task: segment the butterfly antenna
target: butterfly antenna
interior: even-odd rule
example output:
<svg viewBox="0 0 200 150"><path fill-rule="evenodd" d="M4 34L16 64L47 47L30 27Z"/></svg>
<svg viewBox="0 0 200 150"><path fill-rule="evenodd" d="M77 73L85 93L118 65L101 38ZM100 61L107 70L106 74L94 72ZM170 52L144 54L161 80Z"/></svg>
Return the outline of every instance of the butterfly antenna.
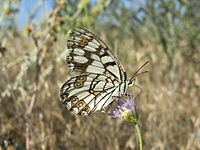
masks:
<svg viewBox="0 0 200 150"><path fill-rule="evenodd" d="M135 77L148 72L148 71L144 71L144 72L138 73L148 63L148 61L145 62L133 75L132 78L130 79L130 81L133 81ZM138 74L137 73L138 73Z"/></svg>

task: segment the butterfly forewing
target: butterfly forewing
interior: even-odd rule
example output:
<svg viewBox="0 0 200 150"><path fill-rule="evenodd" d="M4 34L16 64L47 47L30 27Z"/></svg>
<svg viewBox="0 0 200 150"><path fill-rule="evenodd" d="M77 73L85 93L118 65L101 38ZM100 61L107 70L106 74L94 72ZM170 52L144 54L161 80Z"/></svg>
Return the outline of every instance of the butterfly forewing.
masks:
<svg viewBox="0 0 200 150"><path fill-rule="evenodd" d="M69 56L68 54L67 61L68 65L71 70L80 73L89 73L106 74L112 76L114 76L120 80L123 80L123 74L124 70L122 66L119 63L105 44L93 34L87 30L83 29L78 29L80 30L74 30L69 34L72 38L72 40L68 40L67 46L67 50L69 50Z"/></svg>
<svg viewBox="0 0 200 150"><path fill-rule="evenodd" d="M66 59L68 65L70 69L79 75L70 79L61 87L61 91L60 95L63 102L67 107L67 109L79 115L88 115L98 110L102 110L112 102L113 102L115 96L120 96L126 92L128 84L126 74L122 66L114 56L107 46L96 36L87 30L81 28L74 30L70 33L72 40L68 40L67 45L67 49L69 53Z"/></svg>

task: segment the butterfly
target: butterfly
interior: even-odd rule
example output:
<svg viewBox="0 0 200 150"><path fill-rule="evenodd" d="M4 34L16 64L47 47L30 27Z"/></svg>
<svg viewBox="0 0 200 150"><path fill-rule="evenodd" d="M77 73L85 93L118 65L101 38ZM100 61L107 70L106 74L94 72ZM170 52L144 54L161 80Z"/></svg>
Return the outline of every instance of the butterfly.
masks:
<svg viewBox="0 0 200 150"><path fill-rule="evenodd" d="M135 76L139 70L135 73L133 77L129 79L127 78L127 74L121 64L104 42L95 35L89 31L83 28L79 28L71 31L69 35L72 39L67 41L67 49L69 53L66 59L68 66L71 71L76 73L77 75L71 78L62 85L60 92L60 96L62 101L64 105L66 105L67 109L75 114L80 115L89 115L99 110L103 110L112 103L115 99L115 97L120 97L125 94L129 86L133 85L135 81Z"/></svg>

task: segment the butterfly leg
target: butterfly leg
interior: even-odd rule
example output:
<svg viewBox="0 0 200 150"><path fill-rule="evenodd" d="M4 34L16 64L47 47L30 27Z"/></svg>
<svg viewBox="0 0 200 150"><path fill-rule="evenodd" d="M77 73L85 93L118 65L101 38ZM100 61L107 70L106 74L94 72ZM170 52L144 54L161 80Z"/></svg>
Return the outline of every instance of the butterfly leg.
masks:
<svg viewBox="0 0 200 150"><path fill-rule="evenodd" d="M112 99L113 97L113 101L103 110L102 111L102 112L107 113L108 113L109 109L111 108L114 103L116 103L118 106L118 103L117 103L120 97L118 96L113 96Z"/></svg>
<svg viewBox="0 0 200 150"><path fill-rule="evenodd" d="M140 91L135 97L135 100L142 92L142 88L141 88L138 86L134 84L133 86L137 87Z"/></svg>

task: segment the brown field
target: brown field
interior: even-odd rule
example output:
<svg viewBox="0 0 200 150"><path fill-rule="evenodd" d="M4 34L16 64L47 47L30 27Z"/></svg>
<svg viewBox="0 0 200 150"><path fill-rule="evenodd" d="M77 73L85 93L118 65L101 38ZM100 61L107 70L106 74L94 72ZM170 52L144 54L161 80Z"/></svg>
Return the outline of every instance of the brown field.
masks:
<svg viewBox="0 0 200 150"><path fill-rule="evenodd" d="M5 27L0 28L0 131L0 149L19 150L27 149L28 150L92 150L139 150L139 145L135 129L132 125L120 119L116 119L112 118L105 113L97 112L92 115L87 117L74 115L67 110L60 100L60 88L64 82L74 75L67 69L65 59L67 53L65 50L67 37L64 31L72 28L76 23L80 26L85 20L72 19L69 26L65 28L58 12L63 8L58 2L58 6L54 10L47 22L42 24L39 31L32 26L27 25L23 32L16 32L16 30ZM163 46L158 37L151 34L148 28L144 27L142 35L142 44L138 47L135 38L125 38L121 37L127 28L122 26L117 30L107 27L93 27L91 22L90 30L98 35L105 41L122 64L130 77L141 66L147 61L150 61L141 71L149 70L148 74L143 74L137 77L135 84L142 88L142 93L137 97L136 102L139 112L140 118L139 125L142 132L144 150L196 150L200 149L200 89L199 52L194 54L190 57L186 56L183 50L188 43L187 38L182 38L179 45L172 54L171 59L166 54L163 50ZM129 88L129 93L136 96L139 92L138 88L133 86ZM9 148L2 148L6 141L10 141ZM129 31L134 37L135 32ZM96 19L94 14L92 22Z"/></svg>
<svg viewBox="0 0 200 150"><path fill-rule="evenodd" d="M66 37L62 37L53 43L53 47L49 48L40 67L41 72L38 72L35 61L38 48L34 45L33 40L23 37L14 37L8 34L5 38L7 42L6 46L7 50L5 54L0 60L1 68L1 85L0 89L1 93L0 108L0 132L3 137L12 139L12 142L25 147L25 143L29 142L31 149L72 149L76 150L83 149L116 150L127 149L137 149L138 145L134 128L129 124L121 120L114 119L103 113L96 113L88 117L75 116L65 109L64 105L59 101L59 91L62 84L71 76L66 67L65 58L66 54L65 47L65 41ZM159 49L154 46L155 43L146 43L144 47L136 50L133 47L131 41L125 41L117 44L118 50L115 54L121 61L127 71L130 75L148 59L150 63L142 70L148 70L150 73L142 75L137 78L136 84L142 88L144 92L135 100L140 110L140 126L142 131L144 144L144 149L150 149L154 150L163 149L171 149L194 150L200 148L200 120L199 116L200 112L200 95L199 91L200 81L200 74L196 72L192 72L188 78L188 72L187 63L178 53L179 60L173 69L167 69L167 59L163 56L155 56L159 53ZM136 87L131 87L128 92L135 95L138 91ZM32 111L27 113L30 109L30 102L35 100ZM38 84L36 79L38 73L39 78ZM27 127L29 131L27 136ZM37 91L34 86L38 87Z"/></svg>

